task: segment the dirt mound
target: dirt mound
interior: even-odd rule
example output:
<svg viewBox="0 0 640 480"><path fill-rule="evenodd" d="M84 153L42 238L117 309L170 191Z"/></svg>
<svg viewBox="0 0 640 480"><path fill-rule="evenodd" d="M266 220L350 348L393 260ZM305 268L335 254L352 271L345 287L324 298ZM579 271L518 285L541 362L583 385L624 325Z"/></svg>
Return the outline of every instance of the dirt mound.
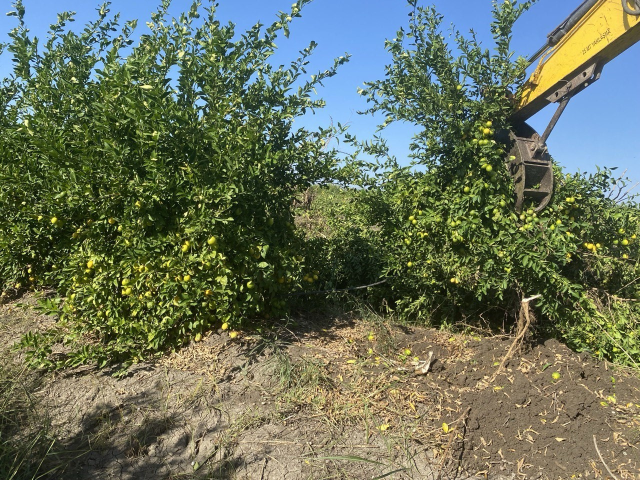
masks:
<svg viewBox="0 0 640 480"><path fill-rule="evenodd" d="M396 327L389 335L392 349L399 353L393 363L398 369L407 363L406 357L428 358L431 351L436 359L429 375L391 376L385 393L390 399L402 397L413 406L409 398L420 391L422 405L429 405L428 413L418 410L416 421L430 438L420 438L420 442L434 446L433 457L440 460L442 467L477 475L515 474L529 478L604 478L608 476L607 467L622 478L640 478L640 381L637 373L597 361L586 354L576 354L553 338L530 348L528 352L506 363L503 372L495 375L513 339L506 337L499 338L463 337L425 329ZM374 365L381 362L374 351Z"/></svg>
<svg viewBox="0 0 640 480"><path fill-rule="evenodd" d="M467 365L452 364L440 374L440 380L451 385L449 391L459 394L453 403L469 407L464 439L457 444L465 468L487 473L500 469L527 475L531 478L577 478L603 475L604 461L613 470L630 478L639 472L640 464L639 438L640 384L637 378L594 361L586 355L577 355L555 340L548 340L511 363L505 372L490 383L486 380L505 351L504 343L486 339L471 347L472 362Z"/></svg>
<svg viewBox="0 0 640 480"><path fill-rule="evenodd" d="M126 378L115 379L110 373L87 368L44 376L41 389L34 393L50 416L57 439L45 464L55 479L145 479L194 478L256 479L488 478L499 479L640 478L640 380L637 373L575 354L555 340L548 340L509 361L499 375L495 375L512 339L508 337L487 338L392 325L376 320L326 317L299 319L265 335L245 334L232 341L224 331L213 334L156 362L137 365ZM9 305L0 308L1 335L4 346L16 340L18 334L49 320ZM430 357L432 361L428 373L415 372Z"/></svg>

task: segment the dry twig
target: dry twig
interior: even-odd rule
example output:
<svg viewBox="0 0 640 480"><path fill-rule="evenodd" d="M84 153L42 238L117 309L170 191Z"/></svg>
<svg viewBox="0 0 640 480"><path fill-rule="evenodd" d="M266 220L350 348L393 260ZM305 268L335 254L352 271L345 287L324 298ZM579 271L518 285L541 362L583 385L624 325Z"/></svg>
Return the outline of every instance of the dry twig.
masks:
<svg viewBox="0 0 640 480"><path fill-rule="evenodd" d="M594 445L597 453L601 461L605 467L608 472L614 480L618 480L618 478L613 474L604 460L600 452L597 444L596 435L593 435Z"/></svg>
<svg viewBox="0 0 640 480"><path fill-rule="evenodd" d="M442 459L440 462L438 475L435 480L441 480L443 472L445 462L450 453L451 446L455 437L456 437L458 433L458 429L454 427L451 430L449 434L449 439L445 448ZM453 425L462 422L464 428L463 432L466 432L466 423L472 407L468 407L462 415L450 425Z"/></svg>

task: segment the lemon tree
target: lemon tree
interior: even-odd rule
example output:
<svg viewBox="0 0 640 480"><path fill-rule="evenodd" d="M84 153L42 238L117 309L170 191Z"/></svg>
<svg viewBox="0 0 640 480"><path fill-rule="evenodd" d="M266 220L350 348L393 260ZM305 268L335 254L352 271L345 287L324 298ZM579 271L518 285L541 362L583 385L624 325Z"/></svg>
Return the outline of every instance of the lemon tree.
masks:
<svg viewBox="0 0 640 480"><path fill-rule="evenodd" d="M474 38L454 33L455 45L449 46L441 27L442 18L433 7L421 7L416 0L409 1L413 10L408 29L402 29L385 45L391 57L385 79L368 83L360 90L370 107L367 112L385 117L381 129L394 122L408 122L419 129L410 143L412 165L402 166L389 154L381 133L377 141L362 143L350 138L362 151L379 159L368 164L368 174L362 179L361 200L373 214L369 223L380 226L386 246L386 269L391 289L385 293L388 306L407 317L440 324L481 318L500 325L515 318L522 298L539 294L536 308L546 327L577 347L627 363L640 362L636 300L638 296L638 206L631 198L624 198L625 182L606 169L593 174L565 174L556 166L555 194L549 207L539 213L527 205L522 214L515 214L512 181L505 166L510 145L501 142L499 133L510 130L509 117L514 108L512 99L525 79L526 60L514 57L510 47L512 27L531 2L494 1L492 31L494 44L490 50Z"/></svg>
<svg viewBox="0 0 640 480"><path fill-rule="evenodd" d="M17 0L11 13L18 21L5 50L14 66L11 75L2 81L0 156L0 283L6 295L29 288L53 287L58 296L44 305L60 319L49 331L26 335L22 342L35 365L56 366L122 361L127 364L195 338L212 327L239 328L244 321L266 321L287 309L284 294L313 274L305 264L303 243L292 221L293 197L313 184L331 179L336 168L336 154L324 144L332 129L309 130L293 126L294 119L324 105L313 91L349 58L339 56L331 67L311 75L306 72L315 43L309 44L288 66L273 67L269 60L308 0L300 0L269 26L258 24L239 36L232 24L223 24L216 19L215 5L203 9L198 2L177 18L168 18L169 1L163 1L147 23L148 30L136 39L137 21L122 22L103 5L96 20L79 32L68 29L72 14L61 13L44 41L31 37L24 21L24 6ZM50 348L61 342L68 354L52 357Z"/></svg>

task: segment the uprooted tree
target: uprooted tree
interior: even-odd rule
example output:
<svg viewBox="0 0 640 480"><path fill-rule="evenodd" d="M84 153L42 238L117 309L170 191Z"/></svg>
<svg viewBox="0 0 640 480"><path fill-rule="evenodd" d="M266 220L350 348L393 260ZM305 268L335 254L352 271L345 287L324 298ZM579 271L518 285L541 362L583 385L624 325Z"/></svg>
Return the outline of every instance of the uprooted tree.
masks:
<svg viewBox="0 0 640 480"><path fill-rule="evenodd" d="M522 298L540 294L535 307L548 327L575 347L626 363L640 362L638 307L638 205L627 197L626 182L606 168L595 174L564 174L559 166L555 166L556 190L551 205L537 214L531 204L520 215L514 212L513 182L505 166L510 146L495 140L497 131L510 129L509 117L514 109L513 98L525 80L526 59L514 59L510 47L513 24L532 2L494 2L491 30L496 46L491 50L483 47L477 39L456 33L454 49L449 46L441 29L442 18L434 8L419 7L416 0L409 1L413 12L407 32L402 29L385 45L392 58L385 79L368 83L360 91L371 106L365 113L381 114L385 119L381 129L394 122L408 122L419 129L411 141L411 166L401 166L389 152L380 134L374 142L352 142L379 160L359 163L363 171L362 188L354 193L370 212L370 223L381 226L380 236L389 248L383 253L390 286L387 297L396 312L409 317L439 324L479 318L514 322Z"/></svg>

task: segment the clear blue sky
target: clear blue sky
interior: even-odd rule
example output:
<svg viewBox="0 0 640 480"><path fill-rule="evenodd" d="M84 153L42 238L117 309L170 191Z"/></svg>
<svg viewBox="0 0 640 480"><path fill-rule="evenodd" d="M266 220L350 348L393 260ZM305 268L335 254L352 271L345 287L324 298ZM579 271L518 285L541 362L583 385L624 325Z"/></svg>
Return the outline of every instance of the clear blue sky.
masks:
<svg viewBox="0 0 640 480"><path fill-rule="evenodd" d="M334 122L349 123L353 133L365 139L374 133L376 120L358 115L357 111L366 108L366 104L355 91L363 82L382 78L389 58L384 49L384 40L395 36L396 29L407 26L409 9L404 0L316 0L303 10L302 17L293 23L290 39L281 38L274 62L284 63L290 60L313 39L320 44L313 57L309 75L330 66L334 58L347 52L352 55L351 61L342 67L338 75L326 82L319 95L327 101L327 108L308 121L310 126L327 125L331 118ZM606 66L601 79L572 100L548 142L550 150L555 159L569 171L594 171L596 166L619 166L633 181L640 181L640 149L638 145L640 118L640 96L637 89L640 76L640 44L637 44ZM580 4L582 0L540 0L516 23L513 48L517 55L530 55L544 43L547 34ZM433 4L445 17L444 25L454 24L459 31L466 32L473 27L488 48L492 45L489 32L491 0L433 0L422 2L426 5ZM92 0L23 0L27 10L27 24L35 35L44 37L49 24L55 21L57 12L68 10L77 11L76 29L95 17L95 9L99 3ZM279 10L289 10L293 0L219 0L218 19L236 23L238 32L244 30L256 22L271 23ZM122 13L123 19L140 19L138 33L145 31L144 22L157 7L159 0L113 0L110 11ZM386 133L393 151L400 160L407 154L407 139L412 132L409 126L396 126ZM555 107L550 106L529 121L540 132L544 130ZM191 1L174 0L171 11L176 14L189 8ZM1 16L0 32L5 33L16 24L14 18ZM5 54L0 65L0 73L5 74L10 66ZM10 10L10 1L2 0L6 13Z"/></svg>

